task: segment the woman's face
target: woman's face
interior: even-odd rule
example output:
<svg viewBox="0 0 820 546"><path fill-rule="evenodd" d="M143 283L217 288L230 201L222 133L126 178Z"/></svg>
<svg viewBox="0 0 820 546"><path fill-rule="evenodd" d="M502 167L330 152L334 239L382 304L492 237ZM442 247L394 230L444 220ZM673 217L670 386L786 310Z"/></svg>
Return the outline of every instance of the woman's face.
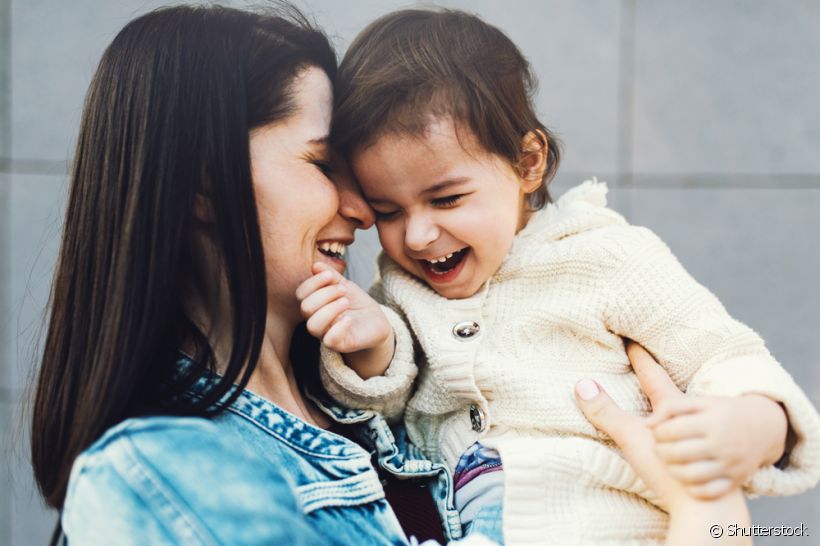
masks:
<svg viewBox="0 0 820 546"><path fill-rule="evenodd" d="M265 260L269 306L299 309L294 293L297 286L311 275L311 266L316 262L325 262L340 272L345 271L344 250L353 241L355 228L373 225L372 213L362 199L349 176L343 170L334 178L339 187L330 178L331 152L328 141L332 104L331 82L321 69L311 67L304 70L293 83L294 112L285 120L253 130L250 136L250 151L253 183Z"/></svg>

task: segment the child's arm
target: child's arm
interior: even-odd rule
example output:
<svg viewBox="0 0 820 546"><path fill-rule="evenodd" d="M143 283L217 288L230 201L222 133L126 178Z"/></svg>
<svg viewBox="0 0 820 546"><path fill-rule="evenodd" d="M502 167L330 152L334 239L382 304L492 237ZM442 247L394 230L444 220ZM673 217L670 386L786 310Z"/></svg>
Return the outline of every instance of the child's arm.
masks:
<svg viewBox="0 0 820 546"><path fill-rule="evenodd" d="M759 336L748 327L731 318L716 297L689 275L657 236L645 228L625 226L613 230L604 245L618 264L613 273L604 274L609 306L604 320L611 331L639 342L651 352L680 387L686 387L688 395L733 397L721 400L701 401L700 424L719 418L708 426L713 442L709 445L677 444L675 451L691 450L685 455L701 463L678 474L693 473L699 481L719 474L743 483L750 493L775 495L794 494L814 486L820 476L820 418L809 400L784 369L771 356ZM783 470L770 465L784 443L783 414L796 441ZM754 444L754 449L744 454L743 461L726 462L738 452L731 444L741 435L746 437L745 445ZM661 437L672 438L675 443L692 437L673 432L683 422L671 427L656 427ZM756 425L742 414L751 410L763 420ZM707 468L706 459L719 459ZM705 428L695 433L703 436ZM681 422L683 414L674 418Z"/></svg>
<svg viewBox="0 0 820 546"><path fill-rule="evenodd" d="M302 315L307 319L306 326L309 333L321 341L328 348L343 354L345 362L364 380L383 374L392 360L395 342L393 329L378 303L354 283L324 264L318 263L313 266L314 275L305 281L297 288L296 295L300 302Z"/></svg>
<svg viewBox="0 0 820 546"><path fill-rule="evenodd" d="M399 417L410 394L413 380L417 372L413 357L412 340L405 324L394 311L381 305L354 283L319 262L313 269L314 275L297 287L296 296L300 300L302 314L307 319L306 326L309 333L322 341L320 375L323 384L331 396L348 407L377 410L391 421Z"/></svg>

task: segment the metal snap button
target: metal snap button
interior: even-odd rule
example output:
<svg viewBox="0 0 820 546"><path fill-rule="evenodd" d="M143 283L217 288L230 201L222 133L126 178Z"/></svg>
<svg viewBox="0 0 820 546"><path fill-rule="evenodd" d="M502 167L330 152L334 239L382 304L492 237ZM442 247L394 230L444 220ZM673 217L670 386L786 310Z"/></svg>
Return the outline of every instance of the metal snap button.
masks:
<svg viewBox="0 0 820 546"><path fill-rule="evenodd" d="M480 328L479 324L473 321L466 321L455 324L452 331L455 337L462 340L470 339L480 332Z"/></svg>
<svg viewBox="0 0 820 546"><path fill-rule="evenodd" d="M471 404L469 409L470 413L470 417L472 428L475 432L483 432L485 429L485 421L483 413L481 409L475 404Z"/></svg>

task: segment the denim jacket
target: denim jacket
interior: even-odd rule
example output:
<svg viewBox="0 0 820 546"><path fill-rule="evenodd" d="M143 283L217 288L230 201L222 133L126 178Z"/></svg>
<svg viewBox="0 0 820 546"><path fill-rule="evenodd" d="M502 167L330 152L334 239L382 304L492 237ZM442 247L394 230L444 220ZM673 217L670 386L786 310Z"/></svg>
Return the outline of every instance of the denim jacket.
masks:
<svg viewBox="0 0 820 546"><path fill-rule="evenodd" d="M372 453L343 437L308 424L252 392L243 389L235 403L213 418L153 416L129 419L113 427L78 457L72 469L61 522L68 545L240 545L285 544L289 546L324 544L404 545L409 543L389 505L371 459L373 454L381 467L398 476L427 479L449 540L462 536L457 512L453 509L451 475L442 465L430 462L407 439L402 427L392 430L378 413L344 409L314 397L320 408L337 422L354 425L360 440ZM203 377L191 391L194 396L208 385Z"/></svg>

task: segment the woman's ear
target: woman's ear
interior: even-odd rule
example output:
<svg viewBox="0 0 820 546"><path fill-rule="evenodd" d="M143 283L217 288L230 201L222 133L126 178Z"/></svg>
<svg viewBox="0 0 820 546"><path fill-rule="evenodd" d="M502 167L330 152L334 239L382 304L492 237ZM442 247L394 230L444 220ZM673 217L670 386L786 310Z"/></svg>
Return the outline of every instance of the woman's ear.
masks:
<svg viewBox="0 0 820 546"><path fill-rule="evenodd" d="M204 224L212 224L214 221L214 213L212 204L210 198L198 192L195 195L193 211L194 221Z"/></svg>
<svg viewBox="0 0 820 546"><path fill-rule="evenodd" d="M543 177L547 167L548 149L548 141L543 131L539 129L526 133L521 142L521 155L517 166L519 175L522 178L524 193L530 193L536 190L541 186Z"/></svg>

